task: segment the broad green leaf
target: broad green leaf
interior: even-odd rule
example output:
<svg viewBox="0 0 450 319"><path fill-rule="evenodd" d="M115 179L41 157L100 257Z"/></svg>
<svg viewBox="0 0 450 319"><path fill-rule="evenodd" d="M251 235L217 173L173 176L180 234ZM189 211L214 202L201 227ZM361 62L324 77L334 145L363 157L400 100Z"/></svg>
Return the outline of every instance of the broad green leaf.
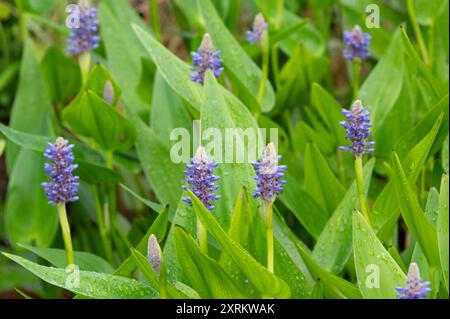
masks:
<svg viewBox="0 0 450 319"><path fill-rule="evenodd" d="M424 77L428 82L433 90L435 97L439 99L443 98L446 93L448 94L448 90L444 88L442 84L436 79L429 68L420 58L418 54L414 48L406 33L406 30L400 25L401 34L405 49L408 56L413 59L414 62Z"/></svg>
<svg viewBox="0 0 450 319"><path fill-rule="evenodd" d="M19 77L19 82L11 112L9 126L13 129L29 133L42 134L55 134L51 123L52 109L50 95L44 76L40 68L34 51L32 42L28 41L25 45L22 58ZM9 145L6 151L6 159L8 172L11 172L19 152L19 147L15 145Z"/></svg>
<svg viewBox="0 0 450 319"><path fill-rule="evenodd" d="M377 198L372 209L373 212L370 216L372 226L378 231L377 236L384 242L389 238L400 213L399 208L399 203L395 194L394 185L393 181L389 181ZM427 159L432 146L440 128L442 121L442 114L434 124L433 128L428 133L422 140L409 151L402 164L409 182L411 185L415 183L423 166Z"/></svg>
<svg viewBox="0 0 450 319"><path fill-rule="evenodd" d="M137 152L147 179L160 203L164 205L168 204L172 207L176 207L180 198L182 191L181 187L183 176L183 167L182 163L176 163L172 162L170 150L166 143L160 140L154 131L146 125L141 120L136 119L135 125L138 132L136 143Z"/></svg>
<svg viewBox="0 0 450 319"><path fill-rule="evenodd" d="M190 130L192 126L192 119L187 110L178 96L166 82L159 72L157 72L155 78L153 89L152 106L150 120L150 126L155 133L156 133L160 140L166 142L166 145L171 146L171 134L173 129L183 128Z"/></svg>
<svg viewBox="0 0 450 319"><path fill-rule="evenodd" d="M353 214L353 240L355 264L358 281L360 290L364 298L369 299L395 299L397 294L396 287L405 285L406 281L406 276L399 266L386 250L371 229L360 213L355 211Z"/></svg>
<svg viewBox="0 0 450 319"><path fill-rule="evenodd" d="M437 241L437 233L435 228L430 223L421 209L417 196L406 176L401 163L394 150L392 156L393 179L401 212L404 220L408 227L408 228L420 244L427 258L429 265L437 267L439 264L439 258L437 249L435 244Z"/></svg>
<svg viewBox="0 0 450 319"><path fill-rule="evenodd" d="M116 106L120 98L122 92L120 88L114 80L109 72L106 67L101 64L97 64L90 72L86 83L84 87L94 92L98 96L103 98L107 103L111 105Z"/></svg>
<svg viewBox="0 0 450 319"><path fill-rule="evenodd" d="M357 287L356 287L351 283L342 278L335 275L329 272L324 269L315 261L307 250L301 245L297 243L297 248L301 255L304 261L308 267L315 280L321 282L323 286L324 295L329 298L336 299L361 299L361 294Z"/></svg>
<svg viewBox="0 0 450 319"><path fill-rule="evenodd" d="M137 266L143 273L150 284L154 289L159 291L159 280L156 273L155 273L147 259L142 253L132 248L132 257L134 262ZM168 282L167 286L167 290L169 298L178 299L186 299L188 298L184 293L180 291L172 284Z"/></svg>
<svg viewBox="0 0 450 319"><path fill-rule="evenodd" d="M167 227L169 207L167 206L160 211L158 216L155 220L152 225L136 247L136 251L142 254L146 254L147 250L148 240L151 234L154 234L158 240L158 241L162 241L165 236ZM136 264L134 258L131 256L124 260L117 270L113 273L115 275L127 277L131 277L136 268Z"/></svg>
<svg viewBox="0 0 450 319"><path fill-rule="evenodd" d="M414 0L414 10L416 14L418 23L422 25L429 26L433 24L436 18L445 7L446 1L440 0L433 1L421 0Z"/></svg>
<svg viewBox="0 0 450 319"><path fill-rule="evenodd" d="M163 207L161 204L153 202L144 198L136 193L132 190L126 186L122 184L119 185L134 197L143 203L148 207L154 211L156 212L160 212L163 208Z"/></svg>
<svg viewBox="0 0 450 319"><path fill-rule="evenodd" d="M337 275L342 271L351 255L352 249L352 211L357 208L358 198L358 192L355 180L346 193L343 199L329 220L319 237L314 248L312 256L326 270ZM375 159L371 159L363 168L365 193L367 195L375 162Z"/></svg>
<svg viewBox="0 0 450 319"><path fill-rule="evenodd" d="M94 255L90 253L75 251L74 254L74 261L81 271L82 270L96 272L101 273L112 274L114 270L112 266L106 261L102 258L98 256ZM22 244L20 246L34 253L40 257L46 260L54 266L58 268L65 268L67 264L66 253L64 249L46 248L36 247Z"/></svg>
<svg viewBox="0 0 450 319"><path fill-rule="evenodd" d="M449 197L449 179L447 174L443 174L440 190L439 209L437 228L438 237L439 251L440 258L442 271L446 290L449 291L449 203L448 205Z"/></svg>
<svg viewBox="0 0 450 319"><path fill-rule="evenodd" d="M81 86L81 74L79 65L72 59L67 56L59 49L55 47L49 47L46 52L41 64L53 101L60 103L64 103L69 98L77 94Z"/></svg>
<svg viewBox="0 0 450 319"><path fill-rule="evenodd" d="M92 137L99 146L106 151L125 150L131 147L134 143L137 133L133 123L122 115L117 109L110 105L93 91L87 89L64 110L63 115L64 120L69 123L73 130L78 133L88 137Z"/></svg>
<svg viewBox="0 0 450 319"><path fill-rule="evenodd" d="M226 70L233 74L233 79L241 83L243 88L249 93L248 96L252 98L249 106L254 105L258 105L257 97L262 74L260 70L253 60L247 55L221 20L210 0L197 0L197 4L206 30L211 35L213 43L217 49L221 50L221 57ZM265 90L260 105L261 112L268 112L274 107L275 101L275 95L272 87L269 81L267 81Z"/></svg>
<svg viewBox="0 0 450 319"><path fill-rule="evenodd" d="M311 91L311 100L314 106L315 106L321 117L325 122L328 128L333 134L337 145L345 145L349 142L345 138L345 131L339 122L345 119L341 111L342 107L326 90L317 83L313 83Z"/></svg>
<svg viewBox="0 0 450 319"><path fill-rule="evenodd" d="M442 126L439 127L439 131L430 151L429 157L440 149L443 142L448 134L449 126L449 97L448 94L434 105L421 121L412 129L403 136L396 146L396 150L398 150L398 155L402 160L412 148L428 135L435 125L439 118L443 114Z"/></svg>
<svg viewBox="0 0 450 319"><path fill-rule="evenodd" d="M294 215L299 221L314 238L318 238L326 224L330 215L320 206L317 203L308 193L301 189L297 180L288 174L287 173L284 177L286 184L283 188L283 192L277 197Z"/></svg>
<svg viewBox="0 0 450 319"><path fill-rule="evenodd" d="M196 222L195 215L190 206L181 200L180 199L173 219L171 228L168 234L163 250L164 258L168 273L168 279L175 281L187 282L188 279L184 273L183 273L177 260L174 241L174 231L176 224L191 234L195 234L196 230Z"/></svg>
<svg viewBox="0 0 450 319"><path fill-rule="evenodd" d="M306 299L310 298L313 284L313 279L304 260L296 247L297 238L289 228L279 214L275 214L273 222L274 242L274 273L287 283L288 283L291 290L291 298L297 298ZM263 221L261 219L262 228L265 229Z"/></svg>
<svg viewBox="0 0 450 319"><path fill-rule="evenodd" d="M312 143L308 143L306 147L305 160L305 176L304 189L329 215L334 211L345 194L345 189L336 177L323 156L320 152L316 145ZM329 191L331 189L334 191Z"/></svg>
<svg viewBox="0 0 450 319"><path fill-rule="evenodd" d="M174 232L174 237L177 259L182 269L186 275L190 284L199 294L203 298L219 298L223 299L236 298L244 298L245 296L239 286L235 282L216 261L202 253L194 239L179 227L175 227Z"/></svg>
<svg viewBox="0 0 450 319"><path fill-rule="evenodd" d="M401 91L404 78L405 66L404 51L400 33L401 32L397 31L391 41L386 53L371 72L369 76L364 82L360 89L360 98L365 108L371 112L371 120L374 125L373 130L376 140L377 131L382 125L395 103Z"/></svg>
<svg viewBox="0 0 450 319"><path fill-rule="evenodd" d="M221 176L217 183L219 187L217 194L221 195L221 200L215 203L218 220L224 228L228 227L230 219L229 213L233 208L232 206L241 188L245 187L251 200L251 205L255 204L250 192L255 188L255 182L253 178L255 174L254 169L249 164L252 160L256 160L257 152L262 153L262 148L259 148L258 128L254 119L247 109L243 107L237 107L226 103L221 91L212 73L208 71L206 74L206 79L204 89L204 104L201 111L202 132L208 132L208 130L214 130L214 134L205 146L207 152L211 152L211 146L214 151L210 159L221 164L215 169L215 175ZM227 138L227 131L231 128L237 129L231 138ZM233 143L232 149L229 142Z"/></svg>
<svg viewBox="0 0 450 319"><path fill-rule="evenodd" d="M51 284L71 291L86 297L102 299L141 299L156 298L159 294L150 287L135 280L113 275L97 273L88 271L72 271L61 268L46 267L41 265L36 264L19 256L3 253L6 257L11 259L43 280Z"/></svg>
<svg viewBox="0 0 450 319"><path fill-rule="evenodd" d="M203 205L193 193L188 192L193 204L193 210L197 216L205 226L205 227L220 244L222 248L236 264L240 266L241 271L246 275L249 282L252 283L265 298L288 298L291 293L289 287L286 283L270 272L260 264L246 251L236 242L229 238L225 232L220 226L216 220L211 214Z"/></svg>

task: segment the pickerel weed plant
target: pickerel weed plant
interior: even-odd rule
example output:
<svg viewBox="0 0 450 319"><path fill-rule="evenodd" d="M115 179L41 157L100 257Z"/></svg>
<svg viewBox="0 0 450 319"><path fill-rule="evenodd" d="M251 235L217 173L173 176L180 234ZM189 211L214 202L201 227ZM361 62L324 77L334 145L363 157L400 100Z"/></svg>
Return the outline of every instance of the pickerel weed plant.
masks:
<svg viewBox="0 0 450 319"><path fill-rule="evenodd" d="M90 0L70 1L25 1L0 2L0 297L49 298L148 298L183 299L397 299L449 299L448 129L449 125L448 74L448 1L371 1L371 13L357 1L177 0L167 1Z"/></svg>

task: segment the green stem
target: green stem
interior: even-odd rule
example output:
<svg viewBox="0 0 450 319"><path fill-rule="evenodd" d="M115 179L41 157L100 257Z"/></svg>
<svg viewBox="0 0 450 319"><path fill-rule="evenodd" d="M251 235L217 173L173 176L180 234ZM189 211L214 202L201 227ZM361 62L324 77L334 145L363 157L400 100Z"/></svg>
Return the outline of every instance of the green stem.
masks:
<svg viewBox="0 0 450 319"><path fill-rule="evenodd" d="M92 193L94 198L96 215L98 225L101 237L103 247L108 261L112 262L112 248L111 241L108 235L108 233L105 226L104 218L100 201L98 193L97 185L93 185L91 189L92 189Z"/></svg>
<svg viewBox="0 0 450 319"><path fill-rule="evenodd" d="M152 27L154 34L158 41L161 41L161 37L159 19L159 12L157 0L150 0L151 11Z"/></svg>
<svg viewBox="0 0 450 319"><path fill-rule="evenodd" d="M273 75L276 88L279 89L281 86L279 66L278 48L277 45L273 45L271 49L271 62Z"/></svg>
<svg viewBox="0 0 450 319"><path fill-rule="evenodd" d="M358 58L357 58L353 61L352 65L353 73L353 94L354 100L358 99L359 95L359 86L360 78L361 60Z"/></svg>
<svg viewBox="0 0 450 319"><path fill-rule="evenodd" d="M91 60L91 56L89 52L83 52L79 57L79 65L80 65L82 81L82 82L84 86L87 82L87 80L90 68Z"/></svg>
<svg viewBox="0 0 450 319"><path fill-rule="evenodd" d="M265 202L264 207L265 220L266 228L267 253L267 268L270 272L274 273L274 251L273 228L273 203L271 202Z"/></svg>
<svg viewBox="0 0 450 319"><path fill-rule="evenodd" d="M160 299L166 299L168 298L167 289L167 271L165 266L164 259L165 258L161 257L160 266L159 281L159 285Z"/></svg>
<svg viewBox="0 0 450 319"><path fill-rule="evenodd" d="M262 74L261 81L259 87L257 99L258 103L261 104L264 94L267 80L268 80L269 61L270 57L269 52L269 42L268 35L267 31L264 31L262 35L261 41L262 57Z"/></svg>
<svg viewBox="0 0 450 319"><path fill-rule="evenodd" d="M278 30L282 27L281 26L283 16L284 4L284 0L278 0L277 5L277 10L275 22L275 29Z"/></svg>
<svg viewBox="0 0 450 319"><path fill-rule="evenodd" d="M64 241L67 259L67 262L68 266L74 265L74 259L72 242L71 237L71 233L69 224L67 216L66 208L65 204L60 204L56 207L58 207L58 211L60 223Z"/></svg>
<svg viewBox="0 0 450 319"><path fill-rule="evenodd" d="M355 169L357 186L359 197L360 209L363 215L366 219L370 225L370 221L367 209L364 188L363 173L362 156L356 156L355 161Z"/></svg>
<svg viewBox="0 0 450 319"><path fill-rule="evenodd" d="M429 56L423 37L419 26L417 20L414 8L413 1L414 0L407 0L407 8L408 12L417 40L421 53L422 57L426 65L431 65L431 62Z"/></svg>
<svg viewBox="0 0 450 319"><path fill-rule="evenodd" d="M201 222L199 218L197 216L197 237L201 251L206 255L208 254L208 253L207 232L204 226Z"/></svg>

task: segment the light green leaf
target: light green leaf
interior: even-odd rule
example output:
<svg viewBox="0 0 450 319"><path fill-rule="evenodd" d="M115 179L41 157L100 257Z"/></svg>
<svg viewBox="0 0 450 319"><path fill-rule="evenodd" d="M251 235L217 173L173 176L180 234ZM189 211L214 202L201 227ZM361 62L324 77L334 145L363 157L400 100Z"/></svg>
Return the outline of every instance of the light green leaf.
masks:
<svg viewBox="0 0 450 319"><path fill-rule="evenodd" d="M427 258L429 265L437 267L439 264L439 258L437 249L435 244L437 241L437 233L435 228L430 223L423 212L421 208L416 194L413 190L406 176L401 163L394 150L392 156L393 179L401 212L404 220L408 227L408 228L420 244Z"/></svg>
<svg viewBox="0 0 450 319"><path fill-rule="evenodd" d="M193 204L193 209L195 213L208 230L220 244L224 252L226 252L235 263L240 266L241 271L246 275L250 283L254 285L263 296L267 298L288 298L291 293L288 285L278 277L271 273L259 263L246 251L236 242L229 238L225 232L207 209L203 205L193 193L188 192Z"/></svg>
<svg viewBox="0 0 450 319"><path fill-rule="evenodd" d="M352 252L352 211L355 209L358 202L358 192L355 180L348 190L345 196L331 217L323 230L314 247L313 254L314 259L318 261L324 269L337 275L343 270ZM365 191L366 197L368 191L375 162L374 157L365 165L363 169Z"/></svg>
<svg viewBox="0 0 450 319"><path fill-rule="evenodd" d="M447 174L444 174L442 178L440 190L439 209L437 229L438 237L439 252L441 264L442 271L446 289L448 294L449 288L449 203L448 205L449 197L449 179Z"/></svg>
<svg viewBox="0 0 450 319"><path fill-rule="evenodd" d="M236 298L244 298L245 296L241 288L236 285L234 281L216 261L202 253L194 239L179 227L175 227L174 232L174 239L177 257L179 264L186 275L190 284L199 294L203 298L219 298L223 299Z"/></svg>
<svg viewBox="0 0 450 319"><path fill-rule="evenodd" d="M7 257L19 264L43 280L51 284L71 291L86 297L104 299L133 299L154 298L158 297L158 293L150 287L135 280L113 275L97 273L88 271L71 271L60 268L47 267L36 264L21 257L14 255L2 253Z"/></svg>
<svg viewBox="0 0 450 319"><path fill-rule="evenodd" d="M360 213L355 211L353 214L353 239L354 253L356 272L359 284L360 290L364 298L369 299L395 299L397 294L395 287L406 285L406 276L399 266L386 250L371 229Z"/></svg>
<svg viewBox="0 0 450 319"><path fill-rule="evenodd" d="M101 273L112 274L114 270L112 266L106 261L102 258L93 254L84 252L74 251L74 263L82 270L96 272ZM20 246L32 252L51 263L54 266L58 268L65 268L67 264L66 253L64 249L46 248L36 247L28 245L22 244Z"/></svg>
<svg viewBox="0 0 450 319"><path fill-rule="evenodd" d="M345 194L345 189L336 177L323 156L320 152L316 145L312 143L308 143L306 147L305 160L305 179L304 186L305 190L328 214L330 216L337 206ZM329 191L331 189L334 191Z"/></svg>

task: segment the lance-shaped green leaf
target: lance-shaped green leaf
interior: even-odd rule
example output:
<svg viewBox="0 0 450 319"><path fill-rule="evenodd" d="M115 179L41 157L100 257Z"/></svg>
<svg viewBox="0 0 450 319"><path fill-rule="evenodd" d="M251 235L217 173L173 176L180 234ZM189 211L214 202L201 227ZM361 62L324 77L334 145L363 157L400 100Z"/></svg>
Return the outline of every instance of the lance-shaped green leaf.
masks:
<svg viewBox="0 0 450 319"><path fill-rule="evenodd" d="M442 271L446 289L448 294L449 288L449 202L449 178L447 174L444 174L442 178L440 190L439 206L438 221L437 226L438 238L439 252L441 264Z"/></svg>
<svg viewBox="0 0 450 319"><path fill-rule="evenodd" d="M245 95L251 98L249 102L253 105L258 105L256 98L258 94L259 86L262 76L262 72L255 63L246 53L223 23L210 0L198 0L197 5L207 32L211 35L215 48L221 51L221 57L226 70L232 73L234 79L241 84L242 88L249 93ZM267 81L265 90L259 107L262 112L268 112L274 107L275 101L275 95L272 87L269 81Z"/></svg>
<svg viewBox="0 0 450 319"><path fill-rule="evenodd" d="M86 297L102 299L140 299L157 298L159 295L155 290L148 286L135 280L118 276L78 270L68 270L61 268L46 267L32 262L19 256L3 253L8 258L14 261L43 280L51 284L71 291Z"/></svg>
<svg viewBox="0 0 450 319"><path fill-rule="evenodd" d="M357 287L356 287L351 283L342 278L335 275L327 271L316 261L312 257L309 251L299 243L297 243L297 248L301 255L304 261L308 267L315 280L322 283L323 292L325 296L329 298L336 299L361 299L361 294Z"/></svg>
<svg viewBox="0 0 450 319"><path fill-rule="evenodd" d="M390 236L392 234L393 228L400 214L399 208L399 204L396 197L393 181L389 181L376 200L373 209L374 214L370 214L371 224L378 231L377 235L384 243ZM407 156L403 161L403 166L408 180L411 185L415 183L424 164L429 155L441 125L443 116L441 115L435 122L433 127L423 139L409 151Z"/></svg>
<svg viewBox="0 0 450 319"><path fill-rule="evenodd" d="M205 255L201 252L197 243L192 237L179 227L175 227L174 232L174 240L176 251L177 259L182 269L186 275L190 284L199 294L203 298L220 298L224 299L235 298L244 298L243 290L236 283L215 260ZM242 281L241 287L244 283Z"/></svg>
<svg viewBox="0 0 450 319"><path fill-rule="evenodd" d="M345 189L336 177L323 156L315 144L309 143L306 148L305 159L305 189L311 197L313 197L329 215L334 211L339 203L345 195ZM330 191L331 188L334 191Z"/></svg>
<svg viewBox="0 0 450 319"><path fill-rule="evenodd" d="M109 274L113 274L113 268L107 261L100 257L87 252L74 251L74 261L77 266L82 270L90 271ZM65 250L61 249L35 247L28 245L21 244L20 246L30 251L49 262L54 266L58 268L64 268L67 264L67 259Z"/></svg>
<svg viewBox="0 0 450 319"><path fill-rule="evenodd" d="M352 212L356 207L358 200L358 192L355 180L348 190L345 196L329 220L317 241L313 251L313 256L326 270L338 275L345 266L352 252ZM369 188L373 169L375 163L375 159L371 159L363 168L365 192L366 196Z"/></svg>
<svg viewBox="0 0 450 319"><path fill-rule="evenodd" d="M367 223L359 212L355 211L353 214L353 241L355 266L360 290L364 298L369 299L395 299L397 294L396 287L403 286L406 282L406 276L403 272L400 267L391 256L378 239L371 228Z"/></svg>
<svg viewBox="0 0 450 319"><path fill-rule="evenodd" d="M132 122L126 118L113 107L97 95L94 91L86 90L78 98L73 101L71 105L64 110L63 115L64 120L78 133L93 138L105 151L118 150L125 150L132 146L136 138L136 131Z"/></svg>
<svg viewBox="0 0 450 319"><path fill-rule="evenodd" d="M228 228L230 217L229 213L233 208L232 206L243 185L249 193L250 204L254 206L254 201L250 193L256 186L253 176L255 175L254 169L249 165L247 155L253 156L253 160L256 160L256 152L263 149L258 147L260 141L258 134L258 127L253 117L245 107L241 107L237 105L227 104L219 87L212 73L208 71L206 74L206 79L204 87L204 103L201 112L201 130L206 133L210 131L214 133L211 137L210 142L204 147L208 150L215 150L210 159L221 164L215 169L215 174L221 177L218 181L219 188L217 192L221 197L221 200L216 203L219 223L225 228ZM239 158L240 154L243 158Z"/></svg>
<svg viewBox="0 0 450 319"><path fill-rule="evenodd" d="M220 244L222 248L236 264L240 266L241 271L245 274L248 279L265 298L288 298L290 295L290 290L288 285L282 280L270 272L260 264L246 251L237 243L228 237L217 221L192 192L188 192L193 204L193 209L195 213L207 229Z"/></svg>
<svg viewBox="0 0 450 319"><path fill-rule="evenodd" d="M393 179L396 193L402 215L408 228L420 244L427 258L429 265L437 267L439 264L439 257L438 250L436 246L437 238L437 233L435 228L429 222L421 208L416 194L413 190L406 176L402 165L395 151L393 151L392 156Z"/></svg>

